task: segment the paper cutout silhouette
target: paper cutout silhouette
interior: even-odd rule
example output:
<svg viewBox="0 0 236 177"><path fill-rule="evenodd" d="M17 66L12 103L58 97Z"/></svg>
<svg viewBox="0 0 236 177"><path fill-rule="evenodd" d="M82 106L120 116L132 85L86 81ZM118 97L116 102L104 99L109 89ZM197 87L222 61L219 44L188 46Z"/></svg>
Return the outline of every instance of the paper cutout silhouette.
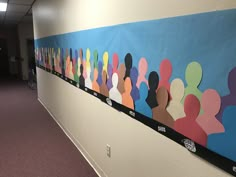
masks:
<svg viewBox="0 0 236 177"><path fill-rule="evenodd" d="M122 62L122 64L120 64L118 76L119 77L118 86L119 87L117 87L121 95L124 93L124 82L123 78L125 77L125 66Z"/></svg>
<svg viewBox="0 0 236 177"><path fill-rule="evenodd" d="M140 98L139 91L139 90L136 85L138 77L138 71L136 67L132 67L130 73L130 77L132 85L132 89L131 94L132 97L134 102L138 100Z"/></svg>
<svg viewBox="0 0 236 177"><path fill-rule="evenodd" d="M224 126L225 130L225 132L223 133L212 134L208 136L208 138L207 147L212 150L234 161L236 161L236 152L235 154L236 147L236 143L235 139L236 135L236 121L235 117L236 113L236 106L229 106L225 108L223 115L222 122Z"/></svg>
<svg viewBox="0 0 236 177"><path fill-rule="evenodd" d="M87 74L87 78L85 80L85 86L90 89L92 89L92 82L90 78L91 71L90 67L87 67L87 71L86 69Z"/></svg>
<svg viewBox="0 0 236 177"><path fill-rule="evenodd" d="M174 128L176 131L182 134L196 142L202 145L202 146L206 146L207 140L207 135L204 131L199 125L196 121L200 111L200 103L198 99L195 95L191 94L189 94L186 98L184 104L184 109L186 116L175 121Z"/></svg>
<svg viewBox="0 0 236 177"><path fill-rule="evenodd" d="M146 102L145 98L146 100L148 93L148 87L146 83L144 82L143 81L140 85L139 90L140 95L140 99L135 102L135 110L140 113L150 118L152 118L152 111L149 106Z"/></svg>
<svg viewBox="0 0 236 177"><path fill-rule="evenodd" d="M87 70L86 72L87 68L86 63L87 65L86 60L83 60L83 64L82 62L83 66L83 76L85 80L87 77Z"/></svg>
<svg viewBox="0 0 236 177"><path fill-rule="evenodd" d="M114 53L113 56L112 60L113 62L113 73L118 73L118 72L119 58L117 53Z"/></svg>
<svg viewBox="0 0 236 177"><path fill-rule="evenodd" d="M149 84L149 88L148 95L146 99L146 101L150 108L152 109L157 106L158 106L158 103L156 97L156 91L158 87L159 83L159 77L157 73L158 72L152 71L149 75L148 82Z"/></svg>
<svg viewBox="0 0 236 177"><path fill-rule="evenodd" d="M109 91L107 87L107 83L106 85L107 81L107 74L105 70L103 70L102 75L102 83L100 87L100 93L105 96L108 97L109 97Z"/></svg>
<svg viewBox="0 0 236 177"><path fill-rule="evenodd" d="M98 66L98 77L97 82L100 86L102 83L102 75L103 69L103 65L101 61L99 61Z"/></svg>
<svg viewBox="0 0 236 177"><path fill-rule="evenodd" d="M72 61L70 61L68 71L69 69L68 78L71 78L69 79L74 80L74 75L72 71L73 65L72 66Z"/></svg>
<svg viewBox="0 0 236 177"><path fill-rule="evenodd" d="M127 55L126 53L125 60L125 68L126 68L124 80L127 78L125 77L130 77L130 71L132 67L132 56L129 52Z"/></svg>
<svg viewBox="0 0 236 177"><path fill-rule="evenodd" d="M108 64L108 74L107 87L109 91L112 87L112 77L113 69L111 64Z"/></svg>
<svg viewBox="0 0 236 177"><path fill-rule="evenodd" d="M96 49L93 54L94 56L94 69L95 67L98 71L98 51Z"/></svg>
<svg viewBox="0 0 236 177"><path fill-rule="evenodd" d="M171 116L167 111L166 109L168 102L168 94L169 96L167 89L163 86L158 89L156 96L157 101L159 104L158 106L153 108L152 111L153 119L164 124L165 125L171 128L175 127L174 126L174 120Z"/></svg>
<svg viewBox="0 0 236 177"><path fill-rule="evenodd" d="M127 107L131 109L134 109L134 105L133 100L131 96L131 92L132 88L131 81L129 77L127 77L124 82L124 87L125 91L122 95L122 104Z"/></svg>
<svg viewBox="0 0 236 177"><path fill-rule="evenodd" d="M222 121L222 115L224 111L224 110L227 106L236 105L236 67L235 67L229 72L228 79L228 87L230 92L231 93L227 95L222 97L221 100L221 107L219 112L216 117L217 117L217 118L221 123Z"/></svg>
<svg viewBox="0 0 236 177"><path fill-rule="evenodd" d="M80 72L79 83L80 85L85 86L85 80L82 73L83 73L83 66L81 63L80 68L80 70L81 74Z"/></svg>
<svg viewBox="0 0 236 177"><path fill-rule="evenodd" d="M80 65L78 65L78 58L79 60L78 52L79 51L75 50L75 58L73 60L73 68L74 80L78 83L79 82L78 69Z"/></svg>
<svg viewBox="0 0 236 177"><path fill-rule="evenodd" d="M183 100L182 98L182 103L184 103L184 101L187 95L192 94L196 96L199 100L200 102L202 94L198 87L201 81L202 77L202 70L201 65L197 62L191 62L187 67L185 73L185 78L187 83L187 87L185 89L185 94Z"/></svg>
<svg viewBox="0 0 236 177"><path fill-rule="evenodd" d="M184 95L184 91L185 89L184 84L181 79L177 78L172 81L170 87L170 94L172 98L169 103L167 109L167 110L175 121L176 120L179 118L185 117L184 107L183 106L181 102L182 99Z"/></svg>
<svg viewBox="0 0 236 177"><path fill-rule="evenodd" d="M139 62L139 67L138 65L139 70L139 74L136 86L139 88L141 83L142 82L146 83L148 87L148 80L146 78L146 74L148 69L148 65L146 60L145 58L141 58Z"/></svg>
<svg viewBox="0 0 236 177"><path fill-rule="evenodd" d="M160 65L160 78L159 87L160 87L164 86L168 91L169 94L170 92L170 85L169 80L171 76L172 72L172 65L169 59L166 59L162 60L162 61Z"/></svg>
<svg viewBox="0 0 236 177"><path fill-rule="evenodd" d="M100 93L100 87L98 83L97 82L98 76L98 72L97 68L94 68L94 79L92 83L92 89L97 92Z"/></svg>
<svg viewBox="0 0 236 177"><path fill-rule="evenodd" d="M65 75L65 68L64 64L65 66L64 57L64 50L62 47L61 52L61 63L60 61L61 65L61 73L64 77Z"/></svg>
<svg viewBox="0 0 236 177"><path fill-rule="evenodd" d="M103 57L103 69L107 74L108 64L109 56L108 52L104 52Z"/></svg>
<svg viewBox="0 0 236 177"><path fill-rule="evenodd" d="M204 112L203 114L198 116L197 121L197 122L202 128L206 133L207 135L215 133L219 133L224 132L224 128L222 124L217 120L215 116L219 111L221 103L221 100L219 95L216 91L212 89L207 89L209 90L204 91L203 95L202 93L201 106Z"/></svg>
<svg viewBox="0 0 236 177"><path fill-rule="evenodd" d="M82 64L81 61L80 56L77 60L77 68L78 66L77 73L79 79L81 73L80 70L80 65Z"/></svg>
<svg viewBox="0 0 236 177"><path fill-rule="evenodd" d="M118 89L117 90L118 82L118 75L119 74L115 73L112 75L112 83L113 87L111 88L109 92L109 96L110 98L118 103L122 104L122 97Z"/></svg>
<svg viewBox="0 0 236 177"><path fill-rule="evenodd" d="M79 51L80 62L82 65L83 61L83 51L81 47Z"/></svg>

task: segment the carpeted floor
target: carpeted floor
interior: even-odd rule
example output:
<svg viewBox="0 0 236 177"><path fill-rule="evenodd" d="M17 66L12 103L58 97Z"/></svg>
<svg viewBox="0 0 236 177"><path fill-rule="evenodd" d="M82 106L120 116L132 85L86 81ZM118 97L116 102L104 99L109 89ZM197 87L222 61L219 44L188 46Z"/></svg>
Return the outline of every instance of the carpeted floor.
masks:
<svg viewBox="0 0 236 177"><path fill-rule="evenodd" d="M37 93L29 88L26 83L18 81L5 81L1 80L0 83L0 177L97 177L97 175L91 167L76 148L50 116L40 103L37 100Z"/></svg>

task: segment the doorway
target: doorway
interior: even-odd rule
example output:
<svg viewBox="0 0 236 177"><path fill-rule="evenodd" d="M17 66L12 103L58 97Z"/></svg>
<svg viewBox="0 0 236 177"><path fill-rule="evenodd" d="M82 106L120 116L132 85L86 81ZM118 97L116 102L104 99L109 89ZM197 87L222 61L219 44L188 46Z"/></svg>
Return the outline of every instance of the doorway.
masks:
<svg viewBox="0 0 236 177"><path fill-rule="evenodd" d="M5 77L9 76L9 65L8 54L7 43L6 39L2 38L0 38L0 77Z"/></svg>

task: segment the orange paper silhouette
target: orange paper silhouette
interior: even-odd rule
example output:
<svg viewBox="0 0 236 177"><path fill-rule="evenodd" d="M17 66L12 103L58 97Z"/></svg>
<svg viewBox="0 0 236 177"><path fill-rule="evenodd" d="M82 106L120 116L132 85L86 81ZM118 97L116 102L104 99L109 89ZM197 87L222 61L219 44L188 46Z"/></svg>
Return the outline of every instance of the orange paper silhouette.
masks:
<svg viewBox="0 0 236 177"><path fill-rule="evenodd" d="M128 76L125 80L124 85L124 89L125 91L122 95L122 104L127 107L131 109L134 109L134 105L133 100L131 96L131 92L132 88L131 81L129 77Z"/></svg>

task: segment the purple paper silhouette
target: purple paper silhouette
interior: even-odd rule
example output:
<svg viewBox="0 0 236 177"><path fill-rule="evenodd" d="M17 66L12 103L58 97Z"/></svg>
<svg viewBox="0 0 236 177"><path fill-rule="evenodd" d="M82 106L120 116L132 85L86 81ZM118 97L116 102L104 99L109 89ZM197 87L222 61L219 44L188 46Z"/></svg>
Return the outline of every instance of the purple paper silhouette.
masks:
<svg viewBox="0 0 236 177"><path fill-rule="evenodd" d="M222 122L222 116L225 108L228 106L236 105L236 67L235 67L229 72L228 79L228 87L230 91L230 94L225 96L221 97L221 107L219 112L216 116L217 119L221 122Z"/></svg>

